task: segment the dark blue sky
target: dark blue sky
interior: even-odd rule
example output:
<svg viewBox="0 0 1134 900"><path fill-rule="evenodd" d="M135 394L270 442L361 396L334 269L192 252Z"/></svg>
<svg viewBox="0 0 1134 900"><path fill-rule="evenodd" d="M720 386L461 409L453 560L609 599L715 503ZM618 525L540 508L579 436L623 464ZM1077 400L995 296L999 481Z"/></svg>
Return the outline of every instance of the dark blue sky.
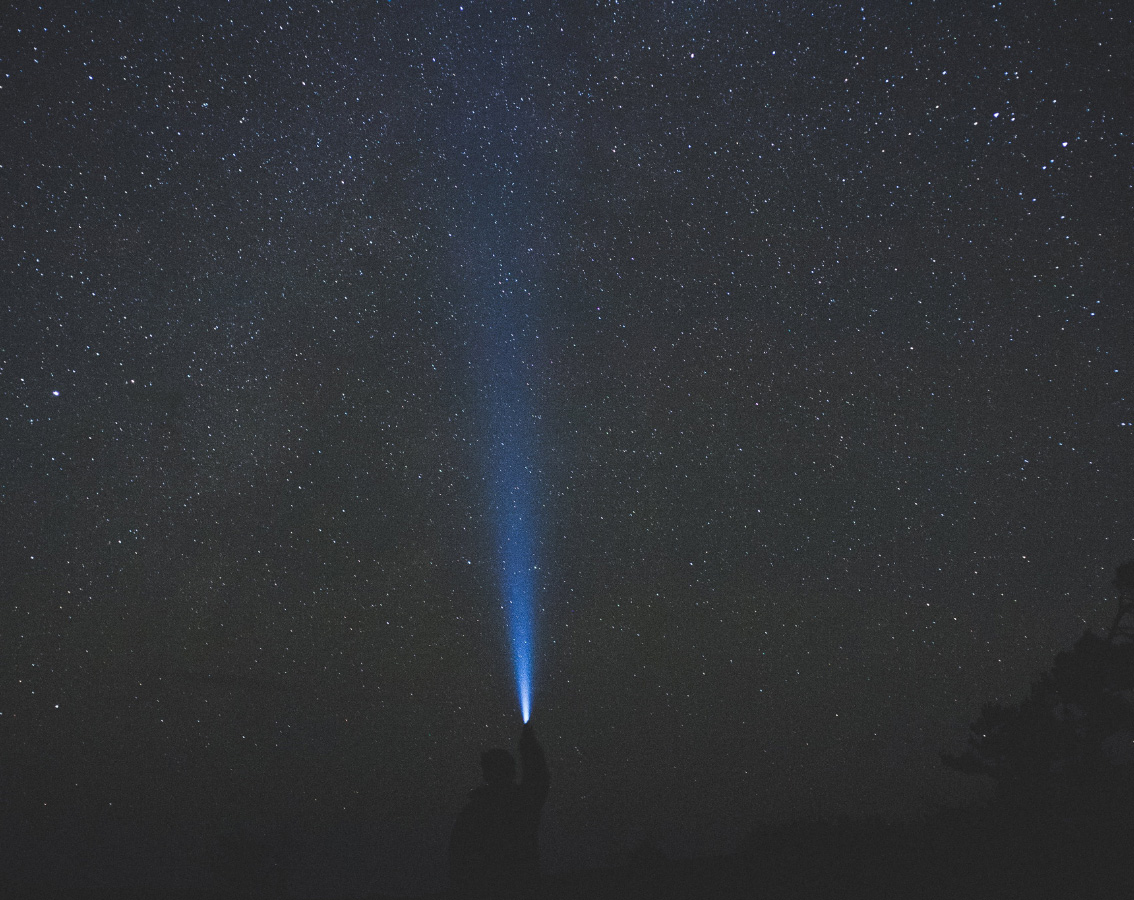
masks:
<svg viewBox="0 0 1134 900"><path fill-rule="evenodd" d="M388 3L157 3L13 8L0 49L0 174L6 213L0 238L0 723L9 833L79 846L110 869L141 855L201 876L203 835L225 828L290 831L293 885L405 890L435 886L449 828L486 745L514 743L519 727L493 525L493 432L503 432L531 490L537 616L535 721L553 768L543 841L550 866L607 863L648 835L675 852L728 850L753 822L795 815L916 814L972 796L974 786L939 765L987 699L1011 700L1085 629L1107 624L1113 567L1134 555L1134 331L1130 324L1134 27L1122 4ZM87 877L81 853L59 877Z"/></svg>

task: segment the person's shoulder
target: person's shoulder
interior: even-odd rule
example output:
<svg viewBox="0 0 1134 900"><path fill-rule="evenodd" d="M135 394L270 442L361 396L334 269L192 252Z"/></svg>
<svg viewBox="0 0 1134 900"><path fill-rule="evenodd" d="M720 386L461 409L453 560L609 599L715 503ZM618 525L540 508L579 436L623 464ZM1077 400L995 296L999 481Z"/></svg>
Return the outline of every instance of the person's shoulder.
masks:
<svg viewBox="0 0 1134 900"><path fill-rule="evenodd" d="M509 786L504 802L511 809L518 809L527 807L530 801L529 792L523 785L515 784Z"/></svg>

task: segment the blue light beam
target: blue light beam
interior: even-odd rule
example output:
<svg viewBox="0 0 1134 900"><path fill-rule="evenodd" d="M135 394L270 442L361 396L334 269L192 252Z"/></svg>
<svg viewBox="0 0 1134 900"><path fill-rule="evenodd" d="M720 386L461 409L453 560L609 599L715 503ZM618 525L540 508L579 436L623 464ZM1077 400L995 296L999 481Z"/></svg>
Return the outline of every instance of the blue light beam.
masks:
<svg viewBox="0 0 1134 900"><path fill-rule="evenodd" d="M529 183L541 167L507 137L514 134L508 109L501 109L499 158L514 161L514 167L483 172L471 178L466 214L454 233L454 249L472 383L476 386L477 426L495 555L498 602L504 613L507 641L521 713L526 724L531 715L538 681L538 612L543 589L539 557L542 546L543 502L538 384L544 362L540 331L543 297L540 259L548 246L544 211L530 200L544 189Z"/></svg>
<svg viewBox="0 0 1134 900"><path fill-rule="evenodd" d="M536 541L534 474L530 448L532 442L530 416L525 414L527 406L521 378L504 376L496 385L493 450L493 503L496 522L499 574L502 606L505 612L515 680L522 717L525 724L530 718L533 698L536 584ZM518 366L512 372L518 374Z"/></svg>

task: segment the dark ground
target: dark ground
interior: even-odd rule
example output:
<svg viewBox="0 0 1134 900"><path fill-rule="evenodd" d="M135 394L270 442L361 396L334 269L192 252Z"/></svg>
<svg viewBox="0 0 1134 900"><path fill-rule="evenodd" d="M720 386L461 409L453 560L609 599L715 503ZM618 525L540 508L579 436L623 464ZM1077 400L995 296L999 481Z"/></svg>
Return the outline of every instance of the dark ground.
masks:
<svg viewBox="0 0 1134 900"><path fill-rule="evenodd" d="M546 900L659 898L721 900L748 898L959 898L1102 898L1134 896L1133 818L1103 824L1083 816L1043 821L1036 815L1012 814L1001 808L949 810L915 824L848 820L799 822L753 831L732 855L674 860L649 843L641 845L618 867L577 873L547 873L544 894ZM226 872L217 876L213 890L179 891L148 885L107 884L70 889L50 883L52 860L40 860L38 879L27 859L17 861L24 874L19 883L8 883L4 898L52 898L82 900L165 898L172 900L224 900L297 897L273 877L273 862L249 852L241 863L229 853ZM382 900L390 895L373 893L365 900Z"/></svg>

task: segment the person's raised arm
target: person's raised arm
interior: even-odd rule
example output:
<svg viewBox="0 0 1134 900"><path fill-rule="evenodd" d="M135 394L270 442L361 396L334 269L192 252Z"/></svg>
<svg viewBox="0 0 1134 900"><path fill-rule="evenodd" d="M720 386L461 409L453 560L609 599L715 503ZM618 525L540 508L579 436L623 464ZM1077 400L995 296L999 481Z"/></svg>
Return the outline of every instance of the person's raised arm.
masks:
<svg viewBox="0 0 1134 900"><path fill-rule="evenodd" d="M550 775L543 749L536 738L530 722L523 726L519 743L521 766L521 787L540 807L545 800L549 789Z"/></svg>

